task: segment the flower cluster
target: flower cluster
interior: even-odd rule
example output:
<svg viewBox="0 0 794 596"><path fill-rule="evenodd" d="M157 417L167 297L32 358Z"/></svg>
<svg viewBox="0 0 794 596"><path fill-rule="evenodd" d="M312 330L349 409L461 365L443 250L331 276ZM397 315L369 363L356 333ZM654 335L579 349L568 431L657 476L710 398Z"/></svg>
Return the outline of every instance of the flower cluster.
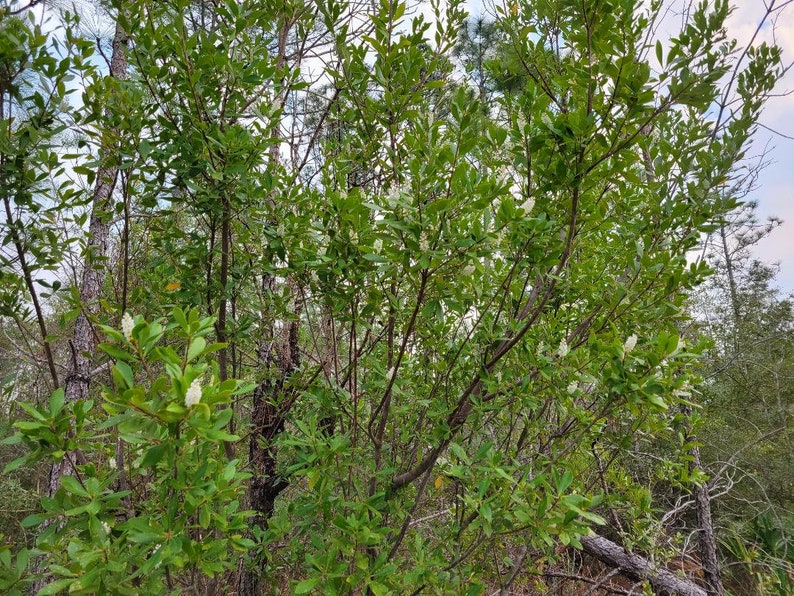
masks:
<svg viewBox="0 0 794 596"><path fill-rule="evenodd" d="M557 350L557 354L559 358L563 358L570 352L569 347L566 339L562 339Z"/></svg>
<svg viewBox="0 0 794 596"><path fill-rule="evenodd" d="M628 355L636 346L638 339L637 334L633 334L627 338L623 346L624 355Z"/></svg>
<svg viewBox="0 0 794 596"><path fill-rule="evenodd" d="M135 324L133 319L129 313L125 312L122 318L121 325L122 332L126 340L130 342L132 341L132 332Z"/></svg>
<svg viewBox="0 0 794 596"><path fill-rule="evenodd" d="M185 396L185 406L189 408L193 406L198 404L201 400L202 392L200 384L199 379L195 379L191 384L188 389Z"/></svg>
<svg viewBox="0 0 794 596"><path fill-rule="evenodd" d="M420 247L420 250L424 253L428 252L430 248L430 245L426 235L424 232L422 232L419 243Z"/></svg>

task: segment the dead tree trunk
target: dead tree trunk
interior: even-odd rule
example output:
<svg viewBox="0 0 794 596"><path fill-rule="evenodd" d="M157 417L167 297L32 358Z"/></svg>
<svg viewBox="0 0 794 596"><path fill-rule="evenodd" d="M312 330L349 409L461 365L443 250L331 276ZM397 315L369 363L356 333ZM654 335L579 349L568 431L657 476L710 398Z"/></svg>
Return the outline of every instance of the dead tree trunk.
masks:
<svg viewBox="0 0 794 596"><path fill-rule="evenodd" d="M656 567L651 561L639 555L629 552L621 546L601 536L588 536L581 539L583 549L586 553L607 565L620 570L621 574L636 581L648 581L655 593L661 596L707 596L707 592L689 580L681 578L667 570Z"/></svg>
<svg viewBox="0 0 794 596"><path fill-rule="evenodd" d="M252 428L249 441L249 464L252 475L247 494L247 507L255 512L252 525L265 529L275 507L276 498L289 485L288 481L279 475L277 467L277 453L272 441L283 431L287 414L294 400L294 389L288 389L285 384L289 377L299 367L300 357L298 342L299 321L297 317L289 321L284 321L279 333L275 333L275 325L271 326L272 332L271 338L260 342L258 353L259 360L269 376L255 389L253 396L253 407L251 416ZM261 593L260 587L261 571L246 568L246 559L241 559L237 588L239 596L255 596ZM266 274L263 278L263 289L266 294L272 294L275 288L275 277ZM300 311L300 304L296 302L294 306L295 314Z"/></svg>
<svg viewBox="0 0 794 596"><path fill-rule="evenodd" d="M719 563L716 537L711 514L709 487L707 481L703 483L695 487L695 496L698 528L699 552L703 567L704 578L709 596L725 596ZM691 470L702 471L699 447L695 443L690 452L692 459L690 466ZM695 438L689 437L687 442L694 442Z"/></svg>

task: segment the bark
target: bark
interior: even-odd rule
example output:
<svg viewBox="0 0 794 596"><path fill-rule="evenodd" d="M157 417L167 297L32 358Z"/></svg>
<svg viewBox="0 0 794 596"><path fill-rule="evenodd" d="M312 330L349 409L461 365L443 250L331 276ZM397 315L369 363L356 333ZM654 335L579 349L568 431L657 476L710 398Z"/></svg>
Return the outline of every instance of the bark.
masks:
<svg viewBox="0 0 794 596"><path fill-rule="evenodd" d="M709 596L724 596L725 592L722 582L718 556L716 536L712 521L708 483L703 482L695 488L696 509L699 534L699 552L702 563L707 592ZM702 471L699 447L695 444L691 450L692 460L690 466L692 470ZM690 437L688 442L694 442L694 438Z"/></svg>
<svg viewBox="0 0 794 596"><path fill-rule="evenodd" d="M112 158L98 169L93 194L84 269L79 292L81 312L75 322L74 334L69 344L71 353L64 382L65 399L67 403L87 398L91 379L93 357L98 341L90 320L100 309L99 299L106 274L106 261L109 255L111 199L120 171ZM127 48L129 37L117 22L114 34L109 76L119 80L127 79ZM62 476L75 474L75 462L79 461L77 455L67 453L62 460L51 467L48 484L48 493L50 497L59 489ZM49 582L45 576L31 586L31 594L35 594ZM106 154L114 152L114 146L101 147ZM36 564L39 569L43 561Z"/></svg>
<svg viewBox="0 0 794 596"><path fill-rule="evenodd" d="M110 201L118 176L118 168L112 159L98 170L94 189L84 269L80 287L80 298L81 314L76 318L73 339L69 342L71 352L64 381L65 398L68 403L87 398L94 355L98 341L90 320L100 309L99 299L107 270L105 262L109 254L110 216L111 208ZM123 81L127 76L127 53L128 35L117 23L112 44L112 53L109 76ZM52 467L49 482L49 495L54 494L60 485L61 475L74 473L67 457ZM105 152L112 152L114 147L102 147Z"/></svg>
<svg viewBox="0 0 794 596"><path fill-rule="evenodd" d="M280 333L275 333L275 325L271 325L271 338L260 342L258 356L263 368L270 375L254 390L251 420L253 426L249 441L249 464L252 475L247 494L248 508L256 512L251 522L253 526L265 529L274 509L276 498L290 483L278 474L276 450L272 444L274 439L283 431L287 414L293 401L293 389L285 389L285 382L300 364L300 353L298 343L299 318L289 321L283 321ZM238 596L254 596L261 593L261 572L246 568L246 559L241 559L237 587ZM266 294L274 291L276 283L273 276L266 274L263 278L263 289ZM297 314L301 307L296 302L294 309Z"/></svg>
<svg viewBox="0 0 794 596"><path fill-rule="evenodd" d="M619 569L621 574L636 581L648 581L655 594L662 596L707 596L707 592L694 583L686 579L679 577L668 570L656 567L651 561L639 555L629 552L621 546L601 536L588 536L581 539L584 552L609 566Z"/></svg>
<svg viewBox="0 0 794 596"><path fill-rule="evenodd" d="M299 364L298 337L298 321L293 321L286 325L286 336L278 338L284 342L281 346L272 345L276 342L264 342L260 349L260 356L265 364L265 370L277 370L277 378L265 380L254 392L254 406L252 414L253 429L249 444L249 463L254 473L249 489L249 504L256 513L253 523L264 528L273 511L276 497L287 487L287 482L278 475L277 466L277 454L272 445L273 440L283 431L286 413L292 401L291 397L285 390L285 382Z"/></svg>

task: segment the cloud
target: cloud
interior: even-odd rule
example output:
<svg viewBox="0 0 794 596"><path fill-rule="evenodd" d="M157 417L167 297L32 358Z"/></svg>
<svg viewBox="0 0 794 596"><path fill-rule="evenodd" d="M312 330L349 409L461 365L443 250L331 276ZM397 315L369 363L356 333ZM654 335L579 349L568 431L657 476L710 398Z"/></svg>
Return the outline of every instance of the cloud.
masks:
<svg viewBox="0 0 794 596"><path fill-rule="evenodd" d="M794 291L794 190L794 140L772 133L769 129L794 138L794 93L786 93L794 88L794 68L778 83L778 96L770 99L759 122L763 125L759 130L754 140L754 147L770 146L766 157L770 162L760 175L757 188L746 199L758 201L758 212L761 217L778 216L785 222L758 244L754 251L754 256L767 263L780 263L780 270L776 285L788 292ZM789 6L775 15L758 31L755 42L777 43L782 51L784 65L794 61L794 6ZM764 3L754 0L739 0L728 22L728 34L737 39L740 47L744 47L752 38L765 12Z"/></svg>

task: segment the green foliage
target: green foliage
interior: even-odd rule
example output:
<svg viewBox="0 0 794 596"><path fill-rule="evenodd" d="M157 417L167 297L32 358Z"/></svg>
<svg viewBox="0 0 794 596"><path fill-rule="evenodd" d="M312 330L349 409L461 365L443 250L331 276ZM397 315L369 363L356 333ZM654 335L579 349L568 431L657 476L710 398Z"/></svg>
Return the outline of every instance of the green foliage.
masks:
<svg viewBox="0 0 794 596"><path fill-rule="evenodd" d="M716 519L722 530L725 553L731 564L727 584L738 593L743 591L774 594L790 593L791 539L794 523L791 513L794 482L792 474L791 390L781 380L792 376L792 344L790 340L793 323L791 298L783 296L773 288L775 270L748 258L747 248L765 233L752 216L752 205L742 218L723 231L726 241L721 255L715 258L718 274L711 282L709 300L697 303L702 325L707 327L715 342L705 361L708 382L703 385L702 452L715 486L729 486L730 490L715 503Z"/></svg>
<svg viewBox="0 0 794 596"><path fill-rule="evenodd" d="M179 2L124 1L117 20L130 39L131 76L127 81L91 79L85 90L78 143L99 145L102 154L73 170L91 185L103 163L118 165L125 181L113 208L125 221L118 243L123 275L105 287L103 319L126 303L122 329L98 325L113 384L92 402L68 403L57 390L46 405L26 404L14 440L29 448L8 470L43 459L74 468L25 525L38 528L35 550L52 582L44 591L151 593L206 588L205 579L227 573L249 547L262 578L300 593L481 592L509 581L510 568L540 570L607 521L630 542L653 551L658 527L650 486L685 492L704 478L689 466L688 412L703 346L680 338L686 298L710 273L704 264L689 264L687 254L739 204L724 192L780 68L776 48L753 49L727 104L717 84L736 64L733 44L724 40L728 3L700 4L653 70L646 33L662 7L630 1L515 3L494 23L481 23L461 41L462 3L432 6L436 28L401 2L384 2L350 19L347 3ZM241 439L230 429L249 423L250 479L227 454ZM17 571L28 550L0 556L8 587L31 579ZM454 81L457 55L480 93ZM257 514L249 523L239 504L244 487ZM323 75L312 81L306 70L315 58ZM664 444L659 463L648 461L647 452ZM732 105L729 113L714 115L714 105ZM169 322L148 322L171 310ZM526 560L510 554L525 546Z"/></svg>
<svg viewBox="0 0 794 596"><path fill-rule="evenodd" d="M212 330L212 319L174 309L172 322L166 325L137 318L127 336L107 327L103 332L114 341L101 346L115 361L111 368L115 387L104 389L101 409L88 402L65 403L62 389L54 392L47 407L37 408L21 403L29 417L14 424L17 433L6 441L26 443L30 453L6 466L6 473L23 464L44 459L57 463L69 461L75 473L63 476L60 489L50 498L41 499L42 512L25 518L24 527L39 527L35 553L46 558L48 575L52 581L39 594L49 594L68 589L72 593L160 593L177 590L180 583L223 573L236 565L235 551L244 552L251 544L245 537L247 514L239 508L245 474L238 470L238 460L226 460L223 444L239 438L225 430L233 412L227 406L232 396L247 389L234 380L218 381L206 364L206 356L219 348L204 339ZM4 581L29 582L31 576L4 576ZM119 437L115 452L106 444L107 437ZM18 555L16 568L4 561L11 572L25 567Z"/></svg>

